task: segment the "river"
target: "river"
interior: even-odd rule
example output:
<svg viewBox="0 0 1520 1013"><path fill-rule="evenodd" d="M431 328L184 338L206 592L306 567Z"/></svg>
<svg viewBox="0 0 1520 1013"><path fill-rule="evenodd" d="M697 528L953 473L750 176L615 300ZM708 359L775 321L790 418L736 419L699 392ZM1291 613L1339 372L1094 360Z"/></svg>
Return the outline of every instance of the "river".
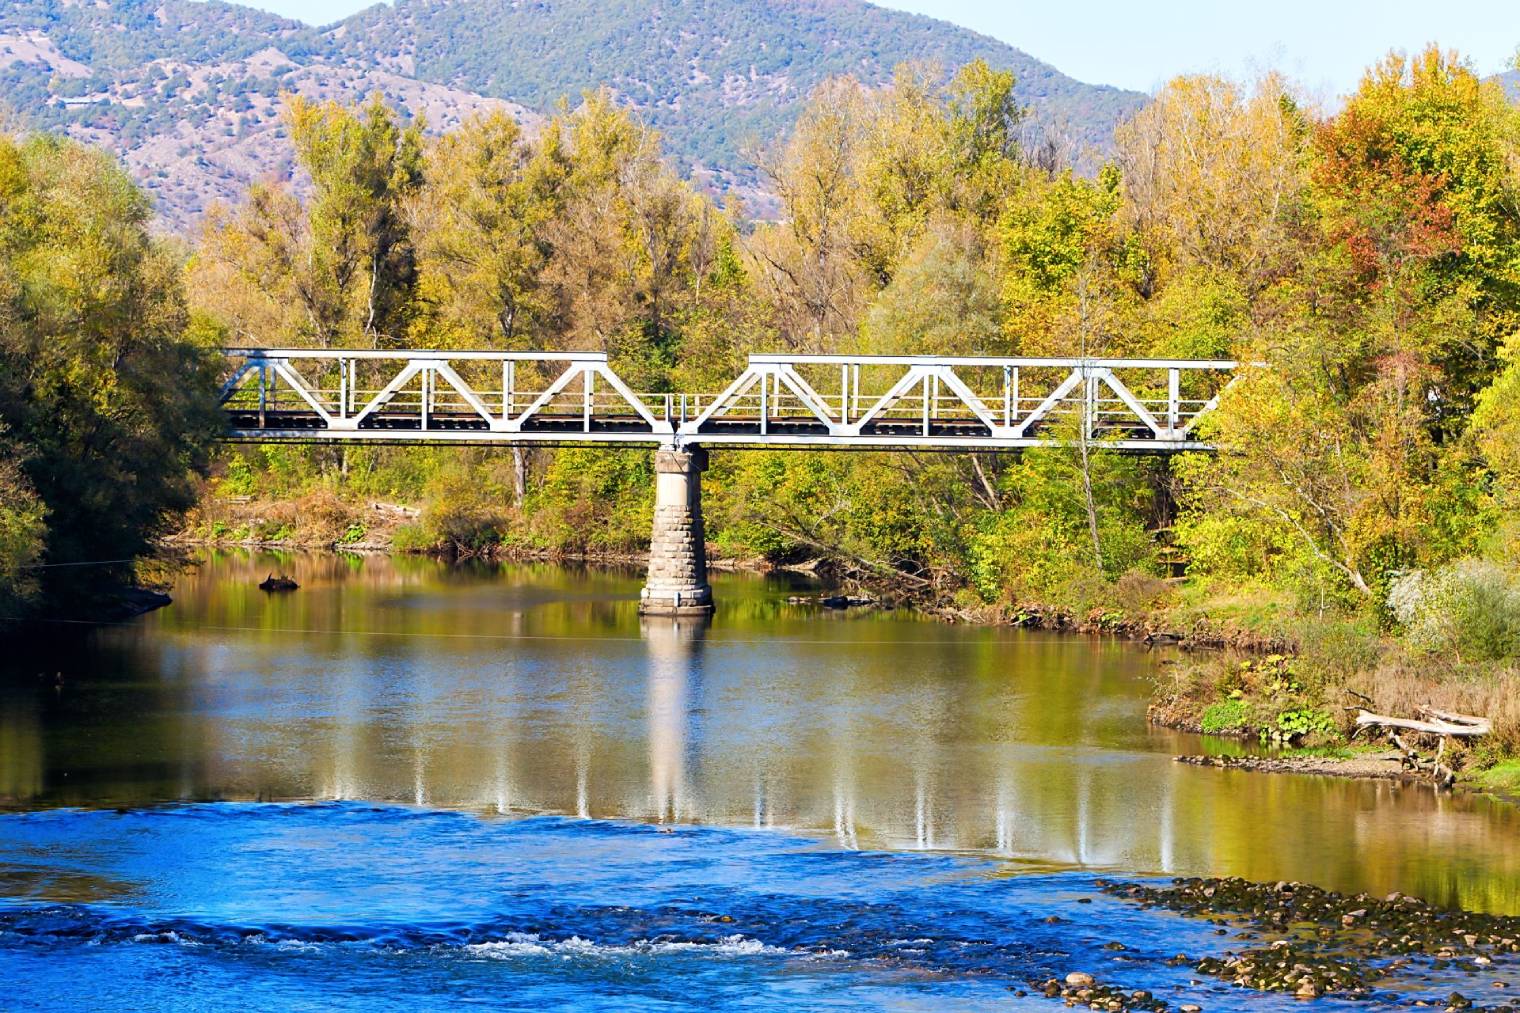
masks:
<svg viewBox="0 0 1520 1013"><path fill-rule="evenodd" d="M425 559L211 554L178 582L172 607L115 628L54 623L1 660L0 966L13 1009L533 1009L1049 1009L1060 1003L1018 993L1029 979L1085 969L1210 1009L1286 1009L1290 1002L1200 983L1165 957L1223 950L1213 926L1127 905L1096 892L1096 876L1235 875L1383 894L1394 890L1487 912L1520 913L1520 815L1504 804L1412 786L1181 766L1175 753L1239 748L1145 725L1149 677L1174 657L1107 639L952 626L895 611L830 612L787 602L788 582L744 574L718 576L712 622L640 621L635 611L639 574L540 566L448 566ZM284 569L302 584L290 594L261 593L256 581Z"/></svg>

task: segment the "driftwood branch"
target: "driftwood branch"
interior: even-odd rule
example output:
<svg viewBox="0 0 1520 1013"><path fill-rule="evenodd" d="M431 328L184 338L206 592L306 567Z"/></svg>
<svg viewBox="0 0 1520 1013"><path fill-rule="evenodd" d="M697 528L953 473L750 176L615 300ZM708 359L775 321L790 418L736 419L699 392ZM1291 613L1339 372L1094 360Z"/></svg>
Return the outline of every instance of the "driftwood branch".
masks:
<svg viewBox="0 0 1520 1013"><path fill-rule="evenodd" d="M1493 728L1489 719L1448 713L1422 707L1422 712L1427 718L1422 720L1400 718L1377 714L1361 709L1355 720L1358 727L1369 727L1395 728L1446 737L1475 737L1489 734Z"/></svg>
<svg viewBox="0 0 1520 1013"><path fill-rule="evenodd" d="M1444 762L1448 744L1457 739L1481 737L1492 732L1492 721L1486 718L1445 711L1427 705L1419 709L1420 719L1397 718L1358 708L1355 723L1358 729L1367 728L1383 729L1389 741L1403 754L1405 765L1420 773L1427 773L1439 786L1450 787L1456 780L1455 770ZM1427 760L1414 744L1401 735L1401 731L1436 737L1438 741L1434 758Z"/></svg>

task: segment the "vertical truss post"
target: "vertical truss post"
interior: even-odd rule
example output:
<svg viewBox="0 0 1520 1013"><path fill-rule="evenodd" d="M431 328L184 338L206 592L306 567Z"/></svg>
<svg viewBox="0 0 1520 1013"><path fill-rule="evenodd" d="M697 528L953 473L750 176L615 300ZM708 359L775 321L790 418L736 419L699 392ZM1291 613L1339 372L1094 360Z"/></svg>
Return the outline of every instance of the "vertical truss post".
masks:
<svg viewBox="0 0 1520 1013"><path fill-rule="evenodd" d="M1014 371L1013 367L1007 365L1003 366L1003 406L1004 426L1011 429L1013 417L1013 381Z"/></svg>
<svg viewBox="0 0 1520 1013"><path fill-rule="evenodd" d="M1180 419L1180 369L1171 367L1168 371L1168 423L1167 436L1175 439Z"/></svg>
<svg viewBox="0 0 1520 1013"><path fill-rule="evenodd" d="M1083 371L1086 379L1085 398L1085 410L1083 414L1083 439L1091 440L1095 431L1095 416L1097 405L1098 379L1094 372L1084 366Z"/></svg>
<svg viewBox="0 0 1520 1013"><path fill-rule="evenodd" d="M926 438L930 433L930 387L931 375L926 373L923 379L923 401L922 424L922 433Z"/></svg>
<svg viewBox="0 0 1520 1013"><path fill-rule="evenodd" d="M765 436L768 432L770 377L768 372L762 374L760 378L760 414L759 427L760 435Z"/></svg>
<svg viewBox="0 0 1520 1013"><path fill-rule="evenodd" d="M501 421L504 425L509 422L514 400L515 362L510 359L503 359L502 364L502 412Z"/></svg>
<svg viewBox="0 0 1520 1013"><path fill-rule="evenodd" d="M860 367L858 363L851 366L852 378L851 409L852 415L858 415L859 411L860 397Z"/></svg>
<svg viewBox="0 0 1520 1013"><path fill-rule="evenodd" d="M431 398L432 376L432 369L429 365L421 370L420 429L425 432L429 426L429 421Z"/></svg>
<svg viewBox="0 0 1520 1013"><path fill-rule="evenodd" d="M584 373L583 414L583 431L587 433L591 432L591 423L594 401L594 372L588 369Z"/></svg>
<svg viewBox="0 0 1520 1013"><path fill-rule="evenodd" d="M841 369L841 413L840 420L842 425L848 425L850 414L849 398L850 390L850 368L849 364L842 364Z"/></svg>
<svg viewBox="0 0 1520 1013"><path fill-rule="evenodd" d="M347 383L348 383L347 360L340 357L337 361L339 377L338 404L340 419L347 419L348 394Z"/></svg>
<svg viewBox="0 0 1520 1013"><path fill-rule="evenodd" d="M348 381L347 385L349 400L347 412L351 413L357 410L358 393L357 388L357 359L350 358L347 362L347 375Z"/></svg>
<svg viewBox="0 0 1520 1013"><path fill-rule="evenodd" d="M268 371L267 366L261 362L259 367L258 414L260 428L267 428L266 413L268 393Z"/></svg>

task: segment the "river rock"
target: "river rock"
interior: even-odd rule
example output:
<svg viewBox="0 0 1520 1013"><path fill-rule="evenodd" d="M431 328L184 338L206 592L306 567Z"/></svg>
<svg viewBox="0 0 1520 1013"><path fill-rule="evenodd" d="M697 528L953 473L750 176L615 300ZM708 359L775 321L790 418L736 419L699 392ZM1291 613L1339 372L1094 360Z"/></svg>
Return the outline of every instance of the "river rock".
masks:
<svg viewBox="0 0 1520 1013"><path fill-rule="evenodd" d="M1066 985L1077 988L1088 987L1093 985L1095 981L1094 977L1090 974L1083 972L1071 972L1066 975L1065 979Z"/></svg>

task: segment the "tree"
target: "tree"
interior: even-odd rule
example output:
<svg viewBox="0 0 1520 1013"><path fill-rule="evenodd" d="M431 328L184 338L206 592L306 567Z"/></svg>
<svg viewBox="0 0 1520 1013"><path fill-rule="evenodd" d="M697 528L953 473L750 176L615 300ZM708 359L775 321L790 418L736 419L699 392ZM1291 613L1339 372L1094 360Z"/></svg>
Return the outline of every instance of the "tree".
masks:
<svg viewBox="0 0 1520 1013"><path fill-rule="evenodd" d="M403 209L422 183L422 120L403 127L378 93L360 114L333 103L317 104L298 96L287 99L286 117L298 161L311 177L313 195L307 206L311 244L307 251L307 270L317 278L327 299L313 315L318 340L325 345L358 339L375 347L402 342L407 330L417 278L416 259Z"/></svg>
<svg viewBox="0 0 1520 1013"><path fill-rule="evenodd" d="M536 146L527 142L515 120L500 111L474 117L436 141L426 154L426 183L408 206L408 215L421 256L423 299L431 311L414 322L414 328L428 332L428 344L446 346L453 340L465 347L525 348L540 343L553 310L541 277L554 250L549 226L563 210L569 165L558 125L552 123Z"/></svg>
<svg viewBox="0 0 1520 1013"><path fill-rule="evenodd" d="M779 337L794 349L816 352L826 350L853 327L862 299L866 279L852 255L850 228L852 216L854 164L858 156L862 98L860 85L852 79L836 77L814 90L792 133L780 151L761 158L761 166L782 205L782 221L759 226L747 247L754 259L754 275L763 297L772 305Z"/></svg>
<svg viewBox="0 0 1520 1013"><path fill-rule="evenodd" d="M299 97L287 98L285 114L300 166L310 178L311 197L303 203L286 186L256 184L240 209L216 208L210 213L189 275L193 301L258 343L312 344L322 347L379 347L404 344L417 303L418 266L405 210L422 185L422 124L417 121L405 127L377 94L362 111L348 110L333 103L317 104Z"/></svg>
<svg viewBox="0 0 1520 1013"><path fill-rule="evenodd" d="M1294 266L1256 294L1245 355L1271 365L1248 376L1223 403L1211 434L1230 450L1211 468L1188 472L1194 511L1230 511L1281 527L1329 573L1381 610L1392 577L1409 566L1437 564L1474 543L1488 515L1474 486L1456 481L1466 450L1459 443L1475 396L1492 373L1496 335L1514 326L1520 233L1512 209L1517 206L1511 144L1515 113L1455 58L1431 48L1413 61L1394 55L1373 68L1342 111L1313 130L1301 206L1282 235L1295 243Z"/></svg>
<svg viewBox="0 0 1520 1013"><path fill-rule="evenodd" d="M13 568L38 557L44 536L48 563L113 561L138 556L196 496L195 477L206 469L210 444L220 425L213 400L215 363L204 352L210 331L186 312L177 258L148 232L151 210L146 196L103 153L60 138L37 136L20 141L0 136L0 425L5 426L10 462L0 472L0 556Z"/></svg>
<svg viewBox="0 0 1520 1013"><path fill-rule="evenodd" d="M1313 125L1279 77L1268 74L1247 94L1227 79L1206 76L1178 78L1168 83L1152 102L1116 131L1117 164L1123 176L1124 216L1140 234L1151 256L1155 288L1166 286L1175 275L1195 269L1240 279L1248 292L1257 292L1291 264L1294 247L1289 233L1301 213L1298 206L1307 183L1305 159Z"/></svg>

